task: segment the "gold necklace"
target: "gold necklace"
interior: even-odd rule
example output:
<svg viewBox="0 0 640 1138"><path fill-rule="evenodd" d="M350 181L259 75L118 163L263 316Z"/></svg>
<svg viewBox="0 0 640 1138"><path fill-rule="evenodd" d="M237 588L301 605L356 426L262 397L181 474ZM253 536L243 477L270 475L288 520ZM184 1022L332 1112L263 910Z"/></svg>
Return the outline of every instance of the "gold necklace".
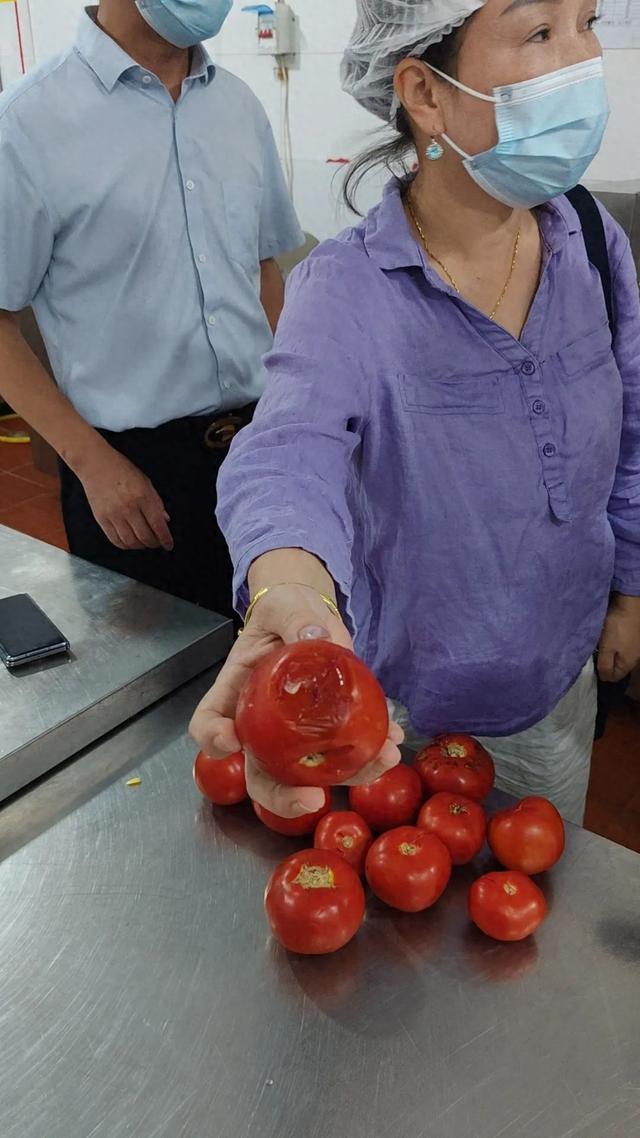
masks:
<svg viewBox="0 0 640 1138"><path fill-rule="evenodd" d="M425 233L417 217L409 195L406 200L408 210L416 229L419 234L428 257L443 271L454 290L460 294L461 290L455 279L446 266L430 249ZM516 238L510 270L506 282L494 307L488 317L493 322L504 300L512 281L518 260L521 240L521 229L519 229Z"/></svg>

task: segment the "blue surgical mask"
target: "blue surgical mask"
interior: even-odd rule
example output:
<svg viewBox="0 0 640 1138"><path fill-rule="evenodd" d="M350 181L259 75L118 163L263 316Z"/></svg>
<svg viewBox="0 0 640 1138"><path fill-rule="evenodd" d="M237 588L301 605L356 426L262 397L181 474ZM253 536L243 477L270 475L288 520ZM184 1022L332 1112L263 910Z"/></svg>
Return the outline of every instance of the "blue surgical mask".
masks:
<svg viewBox="0 0 640 1138"><path fill-rule="evenodd" d="M493 148L474 156L468 155L446 135L442 138L463 158L466 171L486 193L510 207L530 209L565 193L577 185L600 149L610 113L606 89L602 58L596 58L525 82L496 88L492 96L476 92L434 68L437 74L467 94L495 104L499 142Z"/></svg>
<svg viewBox="0 0 640 1138"><path fill-rule="evenodd" d="M233 0L136 0L136 6L147 23L166 41L180 48L188 48L218 35L232 7Z"/></svg>

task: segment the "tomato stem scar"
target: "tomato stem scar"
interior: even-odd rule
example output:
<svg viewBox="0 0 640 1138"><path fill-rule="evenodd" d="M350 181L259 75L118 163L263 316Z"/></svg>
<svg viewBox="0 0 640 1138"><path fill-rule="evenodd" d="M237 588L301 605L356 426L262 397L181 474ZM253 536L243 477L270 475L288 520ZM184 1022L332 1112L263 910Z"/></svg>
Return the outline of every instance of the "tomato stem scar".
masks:
<svg viewBox="0 0 640 1138"><path fill-rule="evenodd" d="M333 871L327 866L317 866L303 865L294 883L305 889L335 888L335 883Z"/></svg>
<svg viewBox="0 0 640 1138"><path fill-rule="evenodd" d="M326 762L326 756L319 753L312 753L299 760L299 765L301 765L310 768L316 768L322 765Z"/></svg>
<svg viewBox="0 0 640 1138"><path fill-rule="evenodd" d="M402 842L399 847L400 852L405 856L414 856L417 851L417 845L410 843Z"/></svg>

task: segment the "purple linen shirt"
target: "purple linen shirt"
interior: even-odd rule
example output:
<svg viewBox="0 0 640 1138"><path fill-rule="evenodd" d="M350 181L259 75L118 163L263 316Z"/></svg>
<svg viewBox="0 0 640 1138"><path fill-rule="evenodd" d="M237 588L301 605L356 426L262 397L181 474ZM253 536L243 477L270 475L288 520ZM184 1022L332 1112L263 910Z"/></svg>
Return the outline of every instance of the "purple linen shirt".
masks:
<svg viewBox="0 0 640 1138"><path fill-rule="evenodd" d="M246 576L253 559L274 548L300 547L320 557L334 578L360 654L377 674L388 695L406 704L418 731L454 730L495 736L515 733L543 719L573 684L598 642L611 589L640 596L640 307L635 267L627 238L606 212L604 216L613 272L617 328L613 348L599 276L589 263L576 212L563 197L539 212L544 251L542 279L520 341L444 285L414 240L404 214L398 183L392 182L380 203L361 224L319 247L292 277L274 351L267 359L270 380L253 424L238 436L219 481L219 519L230 545L235 568L236 602L241 612L247 603Z"/></svg>

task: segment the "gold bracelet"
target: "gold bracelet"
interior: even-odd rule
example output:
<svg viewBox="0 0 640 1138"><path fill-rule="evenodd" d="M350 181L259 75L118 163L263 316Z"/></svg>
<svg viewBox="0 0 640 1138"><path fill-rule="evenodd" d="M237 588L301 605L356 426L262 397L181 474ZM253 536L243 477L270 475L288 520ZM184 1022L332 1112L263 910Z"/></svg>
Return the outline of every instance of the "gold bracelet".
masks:
<svg viewBox="0 0 640 1138"><path fill-rule="evenodd" d="M273 589L278 587L282 587L286 585L291 586L309 588L316 592L332 614L340 620L342 619L338 607L332 599L321 593L313 586L297 582L283 582L278 584L262 588L256 593L249 606L245 615L244 626L246 628L250 620L256 605L262 599Z"/></svg>

